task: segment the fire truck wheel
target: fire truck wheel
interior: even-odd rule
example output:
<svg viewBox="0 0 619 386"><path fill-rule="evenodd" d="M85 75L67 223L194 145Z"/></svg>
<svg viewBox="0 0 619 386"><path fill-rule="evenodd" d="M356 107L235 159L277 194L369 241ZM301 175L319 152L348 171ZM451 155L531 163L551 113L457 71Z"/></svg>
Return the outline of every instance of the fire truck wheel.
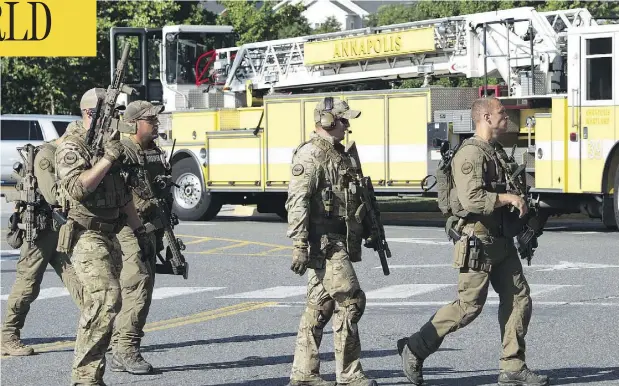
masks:
<svg viewBox="0 0 619 386"><path fill-rule="evenodd" d="M205 190L203 181L197 165L193 159L189 158L184 158L173 164L172 169L172 179L180 188L173 188L173 212L177 214L180 220L191 221L203 220L208 221L212 219L217 215L221 208L222 204L216 195L211 194Z"/></svg>
<svg viewBox="0 0 619 386"><path fill-rule="evenodd" d="M615 173L614 184L613 199L614 205L615 222L617 226L618 230L619 228L619 167L618 167Z"/></svg>

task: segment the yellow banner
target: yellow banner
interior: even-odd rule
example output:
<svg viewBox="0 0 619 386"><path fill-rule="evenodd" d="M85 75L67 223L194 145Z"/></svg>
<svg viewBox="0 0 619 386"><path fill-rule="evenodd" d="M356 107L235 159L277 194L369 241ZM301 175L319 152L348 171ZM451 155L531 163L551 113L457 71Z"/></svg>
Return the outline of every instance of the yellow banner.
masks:
<svg viewBox="0 0 619 386"><path fill-rule="evenodd" d="M4 1L0 0L0 57L42 57L97 56L97 39L96 32L97 20L96 13L97 7L96 0L46 0L30 1L18 0Z"/></svg>
<svg viewBox="0 0 619 386"><path fill-rule="evenodd" d="M435 50L434 35L434 27L428 27L405 31L370 35L359 37L304 43L304 65L315 65L394 56L423 52L431 52Z"/></svg>

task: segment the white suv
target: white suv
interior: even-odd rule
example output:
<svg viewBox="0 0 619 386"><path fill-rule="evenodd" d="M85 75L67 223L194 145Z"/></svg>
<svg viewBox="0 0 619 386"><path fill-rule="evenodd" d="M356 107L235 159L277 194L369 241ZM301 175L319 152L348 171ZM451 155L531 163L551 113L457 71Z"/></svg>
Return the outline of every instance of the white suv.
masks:
<svg viewBox="0 0 619 386"><path fill-rule="evenodd" d="M28 143L37 146L44 142L57 138L63 134L70 122L81 119L79 116L63 115L31 115L10 114L6 115L0 115L1 151L0 155L1 163L1 185L13 185L17 182L12 176L14 163L22 161L17 149Z"/></svg>

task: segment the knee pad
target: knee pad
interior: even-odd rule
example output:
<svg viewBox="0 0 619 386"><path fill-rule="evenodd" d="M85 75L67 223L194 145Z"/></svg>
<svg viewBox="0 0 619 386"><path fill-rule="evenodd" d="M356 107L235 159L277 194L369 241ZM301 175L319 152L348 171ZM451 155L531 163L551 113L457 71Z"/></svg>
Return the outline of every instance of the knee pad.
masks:
<svg viewBox="0 0 619 386"><path fill-rule="evenodd" d="M362 316L364 312L366 304L366 297L364 292L360 289L355 292L352 298L344 302L343 306L344 306L348 317L352 323L358 323Z"/></svg>

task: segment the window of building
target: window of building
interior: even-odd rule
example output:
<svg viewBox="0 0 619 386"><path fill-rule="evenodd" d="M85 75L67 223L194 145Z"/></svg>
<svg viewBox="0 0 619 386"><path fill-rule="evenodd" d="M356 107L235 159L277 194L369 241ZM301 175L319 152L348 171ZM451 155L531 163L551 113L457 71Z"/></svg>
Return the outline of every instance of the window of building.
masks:
<svg viewBox="0 0 619 386"><path fill-rule="evenodd" d="M591 101L596 100L613 100L613 94L612 86L613 82L613 66L612 37L587 39L585 56L586 62L586 99Z"/></svg>

